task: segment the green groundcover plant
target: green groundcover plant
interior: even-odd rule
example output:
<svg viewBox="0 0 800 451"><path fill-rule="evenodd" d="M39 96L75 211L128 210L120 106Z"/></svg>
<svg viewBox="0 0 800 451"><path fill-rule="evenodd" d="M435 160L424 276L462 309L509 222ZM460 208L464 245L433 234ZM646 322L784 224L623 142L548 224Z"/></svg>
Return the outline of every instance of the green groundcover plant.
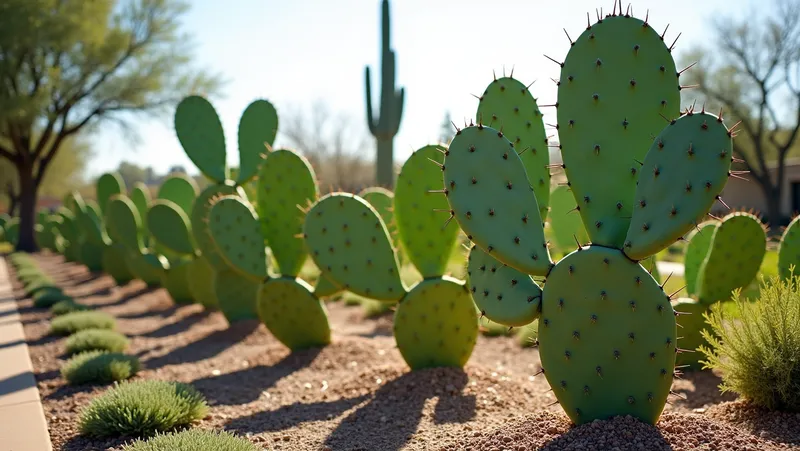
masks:
<svg viewBox="0 0 800 451"><path fill-rule="evenodd" d="M56 303L51 306L50 311L54 316L59 316L74 312L81 311L89 310L89 307L83 304L77 302L71 298L67 298Z"/></svg>
<svg viewBox="0 0 800 451"><path fill-rule="evenodd" d="M124 380L133 376L140 370L141 366L137 357L123 354L118 352L113 352L98 350L93 350L77 354L68 360L61 368L61 373L70 385L89 384L101 384Z"/></svg>
<svg viewBox="0 0 800 451"><path fill-rule="evenodd" d="M189 424L204 417L209 413L205 397L190 385L177 382L152 380L122 381L94 400L80 413L79 426L81 434L94 437L115 436L148 436L161 432L166 432Z"/></svg>
<svg viewBox="0 0 800 451"><path fill-rule="evenodd" d="M126 336L116 331L105 329L86 329L77 332L68 337L65 344L67 354L76 354L87 351L97 350L113 352L122 352L128 347L128 340Z"/></svg>
<svg viewBox="0 0 800 451"><path fill-rule="evenodd" d="M734 294L733 299L742 315L730 319L720 303L716 304L704 315L711 329L702 332L710 346L701 346L700 350L705 356L704 367L719 370L722 374L721 391L734 392L758 405L768 409L800 412L800 276L794 276L786 280L775 277L763 280L759 298L753 302L741 299L739 289Z"/></svg>
<svg viewBox="0 0 800 451"><path fill-rule="evenodd" d="M123 447L123 451L204 451L208 450L219 451L256 451L260 449L245 439L224 431L214 431L198 429L190 429L179 432L158 434L147 440L139 439Z"/></svg>
<svg viewBox="0 0 800 451"><path fill-rule="evenodd" d="M115 329L116 323L114 317L104 312L96 311L78 311L59 316L55 318L51 321L50 333L53 335L59 335L61 336L70 335L81 330L90 329Z"/></svg>

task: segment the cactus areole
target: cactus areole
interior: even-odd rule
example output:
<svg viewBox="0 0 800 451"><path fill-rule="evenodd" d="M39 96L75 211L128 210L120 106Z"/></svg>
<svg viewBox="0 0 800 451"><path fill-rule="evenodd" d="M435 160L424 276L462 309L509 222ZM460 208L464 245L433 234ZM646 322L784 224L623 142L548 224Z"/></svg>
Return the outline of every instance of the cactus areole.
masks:
<svg viewBox="0 0 800 451"><path fill-rule="evenodd" d="M370 133L375 137L377 146L376 175L377 184L386 188L392 188L394 184L393 140L399 129L404 105L404 88L395 89L396 65L395 54L390 45L390 23L389 4L388 0L382 0L382 33L381 56L381 83L379 117L375 118L373 112L370 71L368 65L365 69L366 103L367 122Z"/></svg>
<svg viewBox="0 0 800 451"><path fill-rule="evenodd" d="M680 77L665 41L647 22L622 13L621 3L614 12L589 24L571 47L561 66L556 107L560 147L568 184L591 243L553 263L544 234L536 177L531 177L512 136L487 125L486 115L475 124L456 131L441 168L449 213L473 243L468 268L471 296L483 315L494 322L516 327L538 319L540 355L543 373L565 412L576 425L626 414L652 424L658 420L670 393L679 345L675 314L668 295L641 263L694 229L707 214L731 174L732 133L718 116L690 108L681 114L679 107ZM531 108L522 108L533 123L537 118Z"/></svg>

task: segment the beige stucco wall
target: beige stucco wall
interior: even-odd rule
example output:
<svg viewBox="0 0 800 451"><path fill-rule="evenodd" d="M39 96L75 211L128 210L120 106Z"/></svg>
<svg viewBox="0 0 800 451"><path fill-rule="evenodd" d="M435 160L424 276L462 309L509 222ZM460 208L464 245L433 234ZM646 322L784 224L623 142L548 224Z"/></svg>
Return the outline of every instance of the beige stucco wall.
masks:
<svg viewBox="0 0 800 451"><path fill-rule="evenodd" d="M753 209L766 215L766 200L760 186L749 173L740 175L750 181L745 181L734 178L730 178L720 197L732 208L738 208ZM788 160L785 170L785 178L782 184L781 215L786 216L791 216L796 212L792 212L792 199L791 186L793 182L800 182L800 160ZM724 213L728 210L717 202L712 210L712 214ZM769 173L774 181L776 178L776 171L772 168Z"/></svg>

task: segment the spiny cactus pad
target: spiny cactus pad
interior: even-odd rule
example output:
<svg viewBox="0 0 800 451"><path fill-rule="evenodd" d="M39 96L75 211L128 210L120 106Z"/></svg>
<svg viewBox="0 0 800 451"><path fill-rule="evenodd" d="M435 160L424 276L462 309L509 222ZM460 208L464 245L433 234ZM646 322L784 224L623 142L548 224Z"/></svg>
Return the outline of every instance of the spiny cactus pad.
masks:
<svg viewBox="0 0 800 451"><path fill-rule="evenodd" d="M697 280L701 266L706 257L711 246L713 235L719 221L708 221L699 225L697 229L689 236L684 259L684 276L686 284L686 291L690 296L697 294L696 287Z"/></svg>
<svg viewBox="0 0 800 451"><path fill-rule="evenodd" d="M565 254L573 250L578 246L578 241L581 245L585 245L589 243L588 235L582 221L580 214L576 209L577 204L568 186L561 185L554 188L550 195L550 210L547 220L550 225L550 231L557 247L559 251Z"/></svg>
<svg viewBox="0 0 800 451"><path fill-rule="evenodd" d="M189 288L193 298L207 309L215 310L219 308L215 286L215 270L210 264L204 256L199 256L192 261L187 269L188 277L191 282Z"/></svg>
<svg viewBox="0 0 800 451"><path fill-rule="evenodd" d="M227 264L219 254L212 240L208 227L208 219L212 203L212 199L219 196L237 195L245 199L245 194L241 187L237 187L221 184L219 185L212 185L203 190L196 199L190 217L192 232L197 245L210 264L216 269L227 269Z"/></svg>
<svg viewBox="0 0 800 451"><path fill-rule="evenodd" d="M310 347L317 347L327 345L331 339L331 332L324 306L311 292L312 287L302 280L288 277L283 277L269 280L260 287L258 298L258 315L269 331L282 343L293 351Z"/></svg>
<svg viewBox="0 0 800 451"><path fill-rule="evenodd" d="M261 167L258 182L257 208L263 235L269 244L281 273L285 275L297 276L308 256L302 236L304 214L303 210L318 198L317 184L313 169L307 160L298 154L289 150L276 150L268 154Z"/></svg>
<svg viewBox="0 0 800 451"><path fill-rule="evenodd" d="M223 196L212 201L213 204L209 212L208 223L208 230L219 253L229 265L243 275L259 281L267 276L266 253L257 216L251 206L235 196Z"/></svg>
<svg viewBox="0 0 800 451"><path fill-rule="evenodd" d="M102 212L105 213L109 201L112 196L118 194L122 194L126 192L124 181L117 173L106 173L99 177L96 184L96 195L98 204Z"/></svg>
<svg viewBox="0 0 800 451"><path fill-rule="evenodd" d="M240 167L236 182L242 184L249 180L257 173L262 157L273 144L277 134L278 126L278 117L277 112L271 103L262 99L251 102L245 110L240 119L238 131L238 141L240 157Z"/></svg>
<svg viewBox="0 0 800 451"><path fill-rule="evenodd" d="M524 166L511 143L497 130L481 125L471 126L459 131L451 142L444 166L444 181L449 203L456 220L472 241L495 258L516 269L530 274L544 276L549 272L552 264L545 240L542 220L534 192L528 182Z"/></svg>
<svg viewBox="0 0 800 451"><path fill-rule="evenodd" d="M194 247L191 237L189 219L185 212L176 204L170 200L162 199L157 199L149 210L147 219L149 231L157 241L175 252L182 254L194 254Z"/></svg>
<svg viewBox="0 0 800 451"><path fill-rule="evenodd" d="M193 179L185 175L181 174L179 175L173 175L167 178L160 186L157 194L157 198L171 201L177 205L187 216L191 214L193 205L198 193L198 188Z"/></svg>
<svg viewBox="0 0 800 451"><path fill-rule="evenodd" d="M623 245L633 209L634 195L640 166L635 160L642 161L654 138L667 124L664 118L672 119L678 116L680 107L679 82L674 62L669 50L658 33L640 19L620 15L608 17L586 28L570 48L562 67L558 88L557 107L558 132L563 163L584 223L592 243L619 248Z"/></svg>
<svg viewBox="0 0 800 451"><path fill-rule="evenodd" d="M690 111L670 123L655 139L640 170L635 195L633 212L625 243L625 254L635 260L641 260L664 249L695 227L701 221L718 197L728 179L732 158L732 139L721 118L707 113L694 113Z"/></svg>
<svg viewBox="0 0 800 451"><path fill-rule="evenodd" d="M464 282L444 275L443 279L427 279L414 286L410 292L401 300L395 312L393 328L397 346L406 363L414 370L430 367L463 367L468 360L476 343L478 332L477 314Z"/></svg>
<svg viewBox="0 0 800 451"><path fill-rule="evenodd" d="M477 122L501 131L514 145L525 167L529 182L534 190L540 210L540 214L543 219L547 217L550 193L551 178L548 166L550 161L548 143L541 112L536 101L526 86L518 80L511 77L504 77L491 81L480 99L476 117Z"/></svg>
<svg viewBox="0 0 800 451"><path fill-rule="evenodd" d="M225 142L223 129L218 115L212 104L204 98L199 96L188 96L179 103L176 109L174 120L174 125L178 139L187 155L202 173L218 183L222 183L227 177L226 154Z"/></svg>
<svg viewBox="0 0 800 451"><path fill-rule="evenodd" d="M458 225L455 221L446 221L448 217L444 212L449 210L447 199L442 192L442 171L434 162L442 164L446 149L439 145L429 145L418 150L409 157L403 166L397 180L394 198L394 211L400 241L410 260L424 277L436 277L444 274L455 245L459 230Z"/></svg>
<svg viewBox="0 0 800 451"><path fill-rule="evenodd" d="M673 374L677 340L675 316L667 296L644 268L626 258L619 250L596 246L589 246L568 255L557 264L548 277L543 292L542 312L539 321L540 356L546 377L565 412L576 425L616 415L630 415L652 424L657 421L669 393Z"/></svg>
<svg viewBox="0 0 800 451"><path fill-rule="evenodd" d="M334 295L342 291L342 288L335 283L327 276L323 273L321 273L318 278L315 284L313 291L314 295L319 298L322 298Z"/></svg>
<svg viewBox="0 0 800 451"><path fill-rule="evenodd" d="M714 232L711 246L707 255L701 266L696 285L699 302L709 304L730 299L733 290L747 286L756 276L766 252L766 235L761 221L754 215L744 212L734 212L725 216Z"/></svg>
<svg viewBox="0 0 800 451"><path fill-rule="evenodd" d="M146 251L140 254L133 254L128 261L128 265L131 271L136 277L144 282L147 286L152 287L160 286L163 282L165 271L169 269L169 261L163 256Z"/></svg>
<svg viewBox="0 0 800 451"><path fill-rule="evenodd" d="M257 308L257 298L261 283L243 275L238 271L233 269L217 270L214 280L214 286L219 308L229 323L245 320L258 319Z"/></svg>
<svg viewBox="0 0 800 451"><path fill-rule="evenodd" d="M162 284L169 294L175 303L182 304L191 304L195 301L190 288L190 284L196 281L190 281L189 276L190 260L186 259L170 262L169 270L165 271Z"/></svg>
<svg viewBox="0 0 800 451"><path fill-rule="evenodd" d="M707 311L708 306L697 301L691 298L680 298L672 301L673 310L681 314L676 317L679 330L678 347L687 352L681 352L676 355L676 365L680 367L688 366L688 368L696 370L701 369L703 365L700 361L703 356L698 349L701 345L708 345L701 332L704 328L711 330L710 326L706 324L703 314Z"/></svg>
<svg viewBox="0 0 800 451"><path fill-rule="evenodd" d="M116 242L123 244L127 249L137 252L143 248L143 243L141 233L141 220L135 205L131 199L123 195L112 196L107 206L106 221L111 238Z"/></svg>
<svg viewBox="0 0 800 451"><path fill-rule="evenodd" d="M507 326L520 327L530 323L539 317L542 295L541 289L534 282L529 275L520 272L498 261L477 247L473 245L468 258L468 270L470 289L472 293L472 298L483 316L494 322Z"/></svg>
<svg viewBox="0 0 800 451"><path fill-rule="evenodd" d="M344 288L356 294L377 300L388 301L399 301L406 291L400 278L398 261L391 245L386 227L377 212L364 200L354 195L342 193L332 193L321 198L307 213L303 229L312 258L317 267Z"/></svg>
<svg viewBox="0 0 800 451"><path fill-rule="evenodd" d="M779 274L782 279L789 279L792 274L800 275L800 224L800 216L793 219L784 231L781 237L778 254L778 268ZM790 271L792 266L794 266L794 272Z"/></svg>
<svg viewBox="0 0 800 451"><path fill-rule="evenodd" d="M366 201L376 210L383 220L386 226L395 247L399 252L399 239L394 212L394 200L395 194L391 191L382 187L368 187L359 192L357 195Z"/></svg>

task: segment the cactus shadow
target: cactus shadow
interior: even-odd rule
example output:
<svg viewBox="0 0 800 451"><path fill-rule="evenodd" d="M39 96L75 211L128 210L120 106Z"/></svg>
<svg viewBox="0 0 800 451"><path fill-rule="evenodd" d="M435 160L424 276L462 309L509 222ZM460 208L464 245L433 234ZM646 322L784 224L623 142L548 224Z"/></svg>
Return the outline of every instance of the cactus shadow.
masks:
<svg viewBox="0 0 800 451"><path fill-rule="evenodd" d="M210 316L211 312L203 310L192 313L175 322L167 324L151 331L134 335L138 337L151 338L162 338L182 333L188 330L194 325L204 320ZM143 317L150 316L152 312L147 311L140 314L133 314L125 316L119 314L117 318L133 319ZM177 307L171 307L171 310Z"/></svg>
<svg viewBox="0 0 800 451"><path fill-rule="evenodd" d="M97 307L109 307L121 305L126 303L131 300L144 295L149 294L159 289L155 287L148 287L144 285L134 291L127 293L116 300L108 303L98 304Z"/></svg>
<svg viewBox="0 0 800 451"><path fill-rule="evenodd" d="M439 397L434 411L433 420L435 424L468 422L475 417L476 401L475 395L465 395L461 393L468 381L468 375L460 368L431 368L412 371L384 384L366 404L347 415L326 439L324 444L331 449L348 449L356 442L361 449L379 449L383 451L397 451L405 447L417 430L423 415L423 408L428 399ZM379 429L386 432L380 436L364 435L361 431Z"/></svg>
<svg viewBox="0 0 800 451"><path fill-rule="evenodd" d="M676 393L681 396L681 399L672 399L673 403L690 409L701 408L713 404L717 404L728 401L732 401L737 398L735 394L731 393L723 393L718 389L722 382L721 378L709 370L693 370L683 372L681 379L690 382L694 389L683 384L672 389Z"/></svg>
<svg viewBox="0 0 800 451"><path fill-rule="evenodd" d="M204 394L214 405L236 405L245 404L257 400L262 393L272 387L279 381L302 369L307 367L315 360L322 350L321 348L309 348L291 353L273 365L267 366L262 365L251 367L220 375L194 380L191 384Z"/></svg>

